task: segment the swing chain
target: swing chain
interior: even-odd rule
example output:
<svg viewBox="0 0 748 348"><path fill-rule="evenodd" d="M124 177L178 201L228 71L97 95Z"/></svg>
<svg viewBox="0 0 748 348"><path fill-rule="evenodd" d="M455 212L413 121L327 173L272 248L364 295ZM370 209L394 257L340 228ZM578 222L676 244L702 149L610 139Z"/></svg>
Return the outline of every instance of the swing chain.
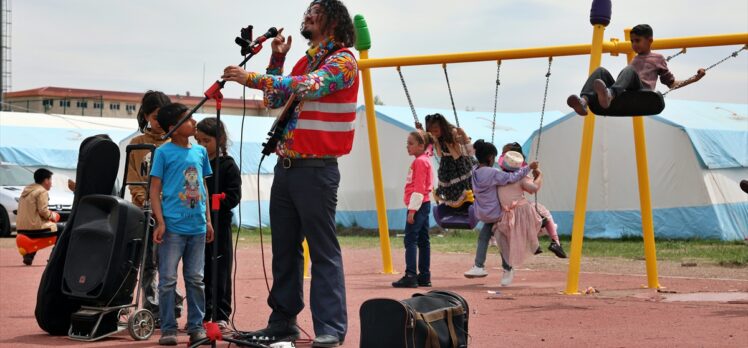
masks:
<svg viewBox="0 0 748 348"><path fill-rule="evenodd" d="M443 69L444 71L447 84L451 102L452 107L455 118L456 125L459 129L460 127L459 120L458 118L451 88L448 74L447 70L447 66L446 64L442 64Z"/></svg>
<svg viewBox="0 0 748 348"><path fill-rule="evenodd" d="M538 132L537 141L535 149L535 161L537 161L539 153L540 146L540 142L542 134L544 115L546 107L551 71L553 57L549 57L548 64L548 69L546 75L545 74L546 80L543 101L541 112L540 121ZM534 195L534 202L536 213L537 211L540 216L540 212L538 206L538 195L537 190Z"/></svg>
<svg viewBox="0 0 748 348"><path fill-rule="evenodd" d="M399 75L402 84L411 110L413 115L415 124L416 126L420 123L418 119L417 114L412 101L406 84L400 67L398 66L396 69Z"/></svg>
<svg viewBox="0 0 748 348"><path fill-rule="evenodd" d="M501 60L497 60L497 70L496 85L495 92L494 107L492 125L492 132L491 143L494 143L494 139L496 124L497 110L498 94L500 83L500 78Z"/></svg>
<svg viewBox="0 0 748 348"><path fill-rule="evenodd" d="M666 60L668 62L670 62L670 60L682 54L686 53L686 48L682 48L679 52L673 55L667 57Z"/></svg>
<svg viewBox="0 0 748 348"><path fill-rule="evenodd" d="M546 81L542 106L540 120L540 125L539 125L537 141L535 149L535 160L539 159L538 158L541 138L545 111L547 102L548 91L549 87L549 80L550 80L553 57L549 57L548 66L548 70L546 74Z"/></svg>
<svg viewBox="0 0 748 348"><path fill-rule="evenodd" d="M740 52L744 50L748 49L748 45L744 45L744 46L737 50L733 52L729 55L717 62L704 69L706 71L707 71L723 63L731 58L733 58L737 57ZM664 97L671 92L678 89L682 87L684 85L680 85L670 89L661 94ZM688 79L690 80L696 77L696 75L695 75Z"/></svg>

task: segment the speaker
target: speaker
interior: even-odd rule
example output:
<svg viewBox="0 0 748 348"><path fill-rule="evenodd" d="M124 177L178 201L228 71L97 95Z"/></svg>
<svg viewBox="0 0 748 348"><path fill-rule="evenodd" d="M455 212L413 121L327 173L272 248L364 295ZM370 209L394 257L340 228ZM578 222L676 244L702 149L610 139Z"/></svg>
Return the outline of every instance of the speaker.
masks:
<svg viewBox="0 0 748 348"><path fill-rule="evenodd" d="M70 240L63 273L62 292L70 297L82 300L90 304L112 306L132 303L132 294L135 289L144 243L145 216L142 210L133 204L115 196L103 195L89 195L81 199L74 224L70 231Z"/></svg>

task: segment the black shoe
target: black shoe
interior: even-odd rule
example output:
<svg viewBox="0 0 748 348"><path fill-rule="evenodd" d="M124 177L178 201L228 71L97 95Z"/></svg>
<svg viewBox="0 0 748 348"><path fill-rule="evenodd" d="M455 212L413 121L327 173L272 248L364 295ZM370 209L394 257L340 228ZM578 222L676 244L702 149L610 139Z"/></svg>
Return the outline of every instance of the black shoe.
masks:
<svg viewBox="0 0 748 348"><path fill-rule="evenodd" d="M206 333L203 331L197 331L199 332L194 332L190 334L189 335L189 346L192 346L199 343L201 345L211 345L211 341L207 338Z"/></svg>
<svg viewBox="0 0 748 348"><path fill-rule="evenodd" d="M34 258L36 254L36 252L31 252L33 253L27 253L27 254L23 256L23 263L28 266L31 266Z"/></svg>
<svg viewBox="0 0 748 348"><path fill-rule="evenodd" d="M312 343L312 347L325 347L323 348L332 347L337 347L343 344L343 341L332 335L325 334L318 336L314 339Z"/></svg>
<svg viewBox="0 0 748 348"><path fill-rule="evenodd" d="M402 278L397 281L392 283L392 286L396 288L417 288L418 284L417 277L414 275L406 273Z"/></svg>
<svg viewBox="0 0 748 348"><path fill-rule="evenodd" d="M539 246L534 253L534 255L537 255L542 253L543 252L540 246Z"/></svg>
<svg viewBox="0 0 748 348"><path fill-rule="evenodd" d="M740 182L740 186L743 191L747 193L748 193L748 180L743 180Z"/></svg>
<svg viewBox="0 0 748 348"><path fill-rule="evenodd" d="M549 245L548 249L552 252L559 258L565 259L567 256L561 245L555 242L556 241L551 241L550 245Z"/></svg>
<svg viewBox="0 0 748 348"><path fill-rule="evenodd" d="M296 317L288 320L282 320L270 321L266 328L256 331L247 333L242 336L245 338L253 341L271 343L283 341L296 341L300 336L300 331L297 325Z"/></svg>
<svg viewBox="0 0 748 348"><path fill-rule="evenodd" d="M417 277L417 285L420 287L431 287L432 285L430 278L430 274L419 274Z"/></svg>

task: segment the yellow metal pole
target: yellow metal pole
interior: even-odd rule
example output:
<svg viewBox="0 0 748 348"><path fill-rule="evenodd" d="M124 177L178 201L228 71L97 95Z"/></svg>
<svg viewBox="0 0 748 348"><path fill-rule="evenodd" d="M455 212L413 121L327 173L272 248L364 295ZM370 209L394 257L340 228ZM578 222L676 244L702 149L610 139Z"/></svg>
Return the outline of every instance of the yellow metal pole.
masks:
<svg viewBox="0 0 748 348"><path fill-rule="evenodd" d="M574 45L567 45L484 51L412 56L391 57L367 59L358 60L359 69L420 65L444 64L503 60L584 55L590 54L593 44L576 44ZM657 50L692 47L703 47L748 44L748 32L727 34L668 38L658 38L653 44L652 48ZM602 48L601 52L615 54L631 52L631 45L629 41L619 41L610 40L601 42Z"/></svg>
<svg viewBox="0 0 748 348"><path fill-rule="evenodd" d="M639 185L639 192L640 206L642 221L642 229L647 272L648 284L648 288L661 288L658 279L656 251L656 246L654 236L653 219L651 201L651 197L648 172L648 163L644 123L644 119L640 115L632 118L633 124L638 181ZM626 41L630 41L630 33L631 29L627 27L624 31ZM627 52L627 60L629 64L634 57L634 52Z"/></svg>
<svg viewBox="0 0 748 348"><path fill-rule="evenodd" d="M388 224L386 212L386 204L384 192L378 140L378 134L375 114L373 93L370 69L366 68L360 69L362 78L369 143L375 199L377 211L380 245L383 267L383 273L388 274L394 274L392 263ZM357 38L356 47L359 51L360 55L360 60L368 60L368 50L371 44L368 28L362 15L355 15L354 22Z"/></svg>
<svg viewBox="0 0 748 348"><path fill-rule="evenodd" d="M574 212L569 267L567 274L567 286L564 293L569 294L578 294L578 287L584 231L589 181L591 158L594 135L595 115L590 112L585 118L584 122L577 183L575 208ZM605 30L605 26L600 24L593 25L593 36L590 55L590 64L589 73L591 74L594 70L600 66L602 53L602 43Z"/></svg>
<svg viewBox="0 0 748 348"><path fill-rule="evenodd" d="M304 278L311 278L310 274L310 270L309 266L310 262L309 247L307 242L305 238L302 244L303 245L304 263L303 261L304 274Z"/></svg>

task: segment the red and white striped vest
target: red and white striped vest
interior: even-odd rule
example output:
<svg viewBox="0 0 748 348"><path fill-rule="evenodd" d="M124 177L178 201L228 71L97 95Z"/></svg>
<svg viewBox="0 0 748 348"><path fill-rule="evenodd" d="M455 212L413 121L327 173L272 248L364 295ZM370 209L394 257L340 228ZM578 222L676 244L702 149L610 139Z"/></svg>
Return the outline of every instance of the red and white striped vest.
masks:
<svg viewBox="0 0 748 348"><path fill-rule="evenodd" d="M302 102L296 126L293 130L292 141L286 143L287 149L303 154L340 156L350 153L353 143L359 78L357 73L353 85L349 88L343 89L316 100L306 100ZM293 68L292 75L297 76L309 73L308 68L309 60L304 56ZM346 52L354 56L349 50L344 48L332 53L334 54Z"/></svg>

